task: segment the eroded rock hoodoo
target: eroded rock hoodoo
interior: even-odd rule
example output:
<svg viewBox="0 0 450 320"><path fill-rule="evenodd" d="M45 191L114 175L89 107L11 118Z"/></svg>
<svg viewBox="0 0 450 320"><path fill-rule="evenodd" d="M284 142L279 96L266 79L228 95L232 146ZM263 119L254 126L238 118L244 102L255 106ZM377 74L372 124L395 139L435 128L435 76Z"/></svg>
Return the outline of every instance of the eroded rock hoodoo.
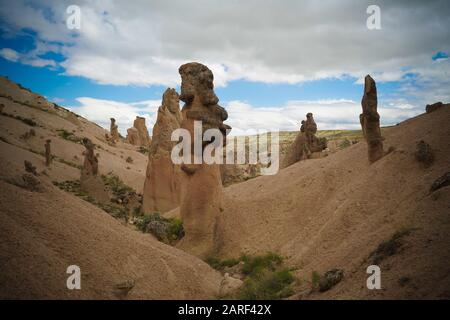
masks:
<svg viewBox="0 0 450 320"><path fill-rule="evenodd" d="M327 147L326 138L320 139L316 136L317 130L317 125L314 120L312 113L307 113L306 120L302 120L301 123L300 131L297 136L287 153L283 161L283 168L291 165L299 161L307 159L311 157L313 153L317 153L322 151Z"/></svg>
<svg viewBox="0 0 450 320"><path fill-rule="evenodd" d="M52 161L51 148L51 140L49 139L47 139L45 145L45 150L46 166L49 167Z"/></svg>
<svg viewBox="0 0 450 320"><path fill-rule="evenodd" d="M119 141L119 136L118 127L114 118L110 118L111 123L110 126L110 139L113 143L117 141Z"/></svg>
<svg viewBox="0 0 450 320"><path fill-rule="evenodd" d="M94 150L95 146L90 139L84 138L82 142L86 149L84 153L85 156L83 166L81 170L80 185L81 189L93 197L98 201L104 203L109 202L109 196L106 190L103 182L98 174L98 157L94 154Z"/></svg>
<svg viewBox="0 0 450 320"><path fill-rule="evenodd" d="M212 253L215 248L215 232L217 220L222 209L222 185L219 164L202 164L182 164L181 185L180 212L185 227L185 236L180 243L180 247L195 255L204 257ZM224 108L217 104L219 100L214 92L213 75L210 69L200 63L189 63L182 66L178 69L182 79L180 99L185 102L182 111L182 119L181 128L188 130L191 135L191 163L194 157L201 156L194 153L194 121L201 121L203 134L207 129L219 129L224 140L227 130L231 128L222 122L227 119L228 115ZM211 139L202 143L202 149L212 143Z"/></svg>
<svg viewBox="0 0 450 320"><path fill-rule="evenodd" d="M360 116L360 121L363 133L368 145L368 154L369 162L372 163L380 159L384 155L383 146L383 139L381 135L380 124L380 117L377 111L377 91L375 81L368 74L365 78L364 93L361 104L363 112Z"/></svg>
<svg viewBox="0 0 450 320"><path fill-rule="evenodd" d="M127 130L127 134L126 141L131 144L133 145L147 147L150 145L151 141L145 122L145 118L137 116L135 120L134 119L133 127L128 129Z"/></svg>
<svg viewBox="0 0 450 320"><path fill-rule="evenodd" d="M171 139L172 132L180 127L181 123L181 114L179 104L179 96L175 89L168 89L163 93L162 105L158 108L157 120L153 128L152 141L149 152L149 156L143 194L143 210L145 213L160 212L165 212L179 206L180 186L180 167L172 162L171 157L171 152L175 143Z"/></svg>

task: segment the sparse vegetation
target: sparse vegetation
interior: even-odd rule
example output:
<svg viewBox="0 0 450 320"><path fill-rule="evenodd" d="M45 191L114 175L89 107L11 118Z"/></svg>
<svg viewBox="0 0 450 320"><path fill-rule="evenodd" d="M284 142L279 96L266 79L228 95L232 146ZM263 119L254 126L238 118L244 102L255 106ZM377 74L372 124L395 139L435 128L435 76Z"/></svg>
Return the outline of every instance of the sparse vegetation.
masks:
<svg viewBox="0 0 450 320"><path fill-rule="evenodd" d="M320 275L317 271L313 271L311 274L311 285L313 289L317 289L319 287L320 279Z"/></svg>
<svg viewBox="0 0 450 320"><path fill-rule="evenodd" d="M350 139L349 141L346 137L339 145L340 150L341 149L344 149L350 146L351 146L351 144Z"/></svg>
<svg viewBox="0 0 450 320"><path fill-rule="evenodd" d="M63 139L72 142L81 144L82 142L82 138L74 135L73 133L68 131L64 129L59 129L55 131L57 131L59 136Z"/></svg>
<svg viewBox="0 0 450 320"><path fill-rule="evenodd" d="M149 149L143 146L140 146L138 150L137 151L145 155L148 155L149 151Z"/></svg>
<svg viewBox="0 0 450 320"><path fill-rule="evenodd" d="M242 255L239 259L234 258L222 260L214 257L210 257L204 260L212 267L220 271L241 264L240 271L245 276L243 285L232 298L251 300L274 299L281 299L290 296L294 293L290 285L295 281L292 270L283 266L283 258L277 254L270 252L266 254L258 256Z"/></svg>
<svg viewBox="0 0 450 320"><path fill-rule="evenodd" d="M180 239L184 236L184 231L183 224L181 220L177 218L166 218L162 216L158 213L154 213L149 215L144 215L135 218L135 224L137 228L141 231L153 234L158 240L168 244L171 244L176 241Z"/></svg>
<svg viewBox="0 0 450 320"><path fill-rule="evenodd" d="M401 240L412 232L413 228L404 228L394 233L390 239L381 243L369 256L372 260L373 264L378 264L384 259L397 253L403 244Z"/></svg>
<svg viewBox="0 0 450 320"><path fill-rule="evenodd" d="M97 201L82 190L81 191L80 180L68 180L61 182L53 182L54 185L67 192L72 193L78 197L96 206L108 213L115 218L120 219L127 221L128 219L128 211L125 207L112 203L108 204L104 204Z"/></svg>
<svg viewBox="0 0 450 320"><path fill-rule="evenodd" d="M126 159L126 162L129 163L133 163L133 158L130 156L129 155Z"/></svg>

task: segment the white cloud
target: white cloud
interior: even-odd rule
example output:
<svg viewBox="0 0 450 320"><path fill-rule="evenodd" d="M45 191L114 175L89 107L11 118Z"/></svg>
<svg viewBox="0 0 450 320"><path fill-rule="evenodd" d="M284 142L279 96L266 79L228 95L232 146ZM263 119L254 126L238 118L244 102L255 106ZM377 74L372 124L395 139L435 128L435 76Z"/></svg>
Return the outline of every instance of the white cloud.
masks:
<svg viewBox="0 0 450 320"><path fill-rule="evenodd" d="M12 49L8 48L2 48L0 51L0 56L7 60L14 62L16 62L18 61L20 56L18 52Z"/></svg>
<svg viewBox="0 0 450 320"><path fill-rule="evenodd" d="M110 125L110 118L115 118L121 134L125 137L127 128L132 127L136 116L142 116L146 118L146 124L150 134L151 134L153 126L156 120L156 112L161 103L161 100L150 100L131 103L126 103L109 100L98 99L87 97L80 97L76 99L80 104L80 106L69 107L69 109L98 124L109 131Z"/></svg>
<svg viewBox="0 0 450 320"><path fill-rule="evenodd" d="M24 64L29 65L36 67L56 67L56 62L52 60L48 59L43 59L37 56L35 51L26 54L22 54L12 49L8 48L2 48L0 51L0 56L7 60L14 62L20 62Z"/></svg>
<svg viewBox="0 0 450 320"><path fill-rule="evenodd" d="M235 136L255 133L259 130L264 131L278 130L283 131L299 131L301 120L305 119L308 112L312 112L320 130L347 129L360 129L359 116L361 109L360 102L349 100L341 99L337 100L289 101L284 106L264 107L257 107L238 100L227 102L224 106L229 116L227 122L232 128L231 135ZM127 128L131 127L136 116L145 116L150 135L155 122L158 108L161 104L161 100L150 100L126 103L110 100L97 99L88 97L80 97L76 99L81 105L76 107L68 107L73 111L109 130L111 116L116 119L121 134L125 136ZM402 100L380 103L378 108L383 126L394 125L404 120L417 115L423 112L423 108L407 104Z"/></svg>
<svg viewBox="0 0 450 320"><path fill-rule="evenodd" d="M228 1L187 1L183 0L163 1L78 1L82 11L81 30L73 32L65 27L66 7L73 2L50 0L45 3L52 14L49 20L39 1L32 6L28 5L29 1L4 2L0 10L1 17L14 28L19 29L27 28L37 32L39 40L46 43L60 42L71 45L62 47L61 52L68 59L62 64L67 74L86 77L103 84L134 85L161 84L171 86L179 82L178 65L188 61L200 61L210 66L215 75L216 85L221 86L232 80L245 79L252 81L297 83L302 81L349 75L359 78L370 72L379 81L398 81L412 67L423 73L431 67L431 58L437 51L450 52L448 20L450 7L446 1L377 1L381 9L382 30L369 31L366 27L367 7L372 1L312 1L271 1L249 0L244 2Z"/></svg>
<svg viewBox="0 0 450 320"><path fill-rule="evenodd" d="M277 129L281 131L292 131L299 130L301 120L306 119L307 112L312 112L320 130L343 129L360 129L359 116L361 112L361 106L359 102L348 100L319 100L315 101L290 101L282 107L261 108L255 107L240 101L231 101L225 107L230 116L226 123L233 127L232 135L240 135L250 129L269 130ZM405 104L392 103L388 107L380 103L378 109L380 116L382 126L393 125L423 112L424 111L412 106L405 108Z"/></svg>

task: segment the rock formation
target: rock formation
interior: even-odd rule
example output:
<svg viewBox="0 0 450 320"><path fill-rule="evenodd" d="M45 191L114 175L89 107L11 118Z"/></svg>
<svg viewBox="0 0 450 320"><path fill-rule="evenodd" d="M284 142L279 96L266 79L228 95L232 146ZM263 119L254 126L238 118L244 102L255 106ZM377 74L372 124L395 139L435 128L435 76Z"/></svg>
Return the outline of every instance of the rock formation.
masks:
<svg viewBox="0 0 450 320"><path fill-rule="evenodd" d="M434 156L433 151L430 145L421 139L416 145L415 157L418 162L419 162L426 168L430 167L433 164L434 160Z"/></svg>
<svg viewBox="0 0 450 320"><path fill-rule="evenodd" d="M37 175L36 167L29 161L25 160L24 162L24 166L27 173L28 172L34 175L34 176L38 176Z"/></svg>
<svg viewBox="0 0 450 320"><path fill-rule="evenodd" d="M360 116L360 121L363 133L368 145L368 154L369 162L372 163L380 159L384 155L382 137L380 127L380 117L377 111L377 91L375 81L368 74L365 78L364 93L361 104L363 112Z"/></svg>
<svg viewBox="0 0 450 320"><path fill-rule="evenodd" d="M143 210L145 213L160 212L166 212L179 206L179 191L180 167L172 162L171 157L171 152L176 142L171 141L171 135L174 130L180 128L181 122L181 116L179 104L179 97L175 89L168 89L163 93L162 105L158 108L157 120L153 129L152 141L149 152L149 156L143 194Z"/></svg>
<svg viewBox="0 0 450 320"><path fill-rule="evenodd" d="M304 129L306 136L308 144L310 151L315 141L315 135L317 131L317 126L314 120L313 115L312 113L307 113L306 117L308 118L304 124Z"/></svg>
<svg viewBox="0 0 450 320"><path fill-rule="evenodd" d="M311 157L313 153L317 153L323 151L327 146L326 138L320 139L315 135L317 131L317 125L314 120L312 113L307 113L306 120L302 120L301 123L300 131L290 148L287 152L283 160L282 165L283 168L291 165L299 161L307 159Z"/></svg>
<svg viewBox="0 0 450 320"><path fill-rule="evenodd" d="M114 118L110 118L111 122L110 127L110 139L113 143L117 141L119 141L119 137L118 126L116 125L116 121Z"/></svg>
<svg viewBox="0 0 450 320"><path fill-rule="evenodd" d="M51 147L50 145L51 141L50 139L47 139L45 145L45 151L46 165L47 167L50 166L51 162L52 162Z"/></svg>
<svg viewBox="0 0 450 320"><path fill-rule="evenodd" d="M93 144L91 140L87 138L83 138L82 142L86 149L84 153L85 157L82 169L81 168L80 186L83 191L88 193L91 196L95 198L98 202L107 203L110 199L107 191L103 182L101 178L98 174L98 159L94 152L95 145Z"/></svg>
<svg viewBox="0 0 450 320"><path fill-rule="evenodd" d="M204 257L212 253L216 248L215 238L218 218L222 208L222 186L220 169L218 164L207 164L203 162L200 164L182 164L180 207L180 214L184 224L185 236L180 243L181 247L195 255ZM182 111L182 120L181 127L189 131L192 137L191 160L194 156L194 121L202 121L203 134L207 129L213 128L218 129L223 133L221 138L225 138L227 130L231 128L222 122L227 119L228 115L224 108L217 104L219 100L214 92L213 75L210 69L200 63L190 63L182 65L179 69L182 81L180 99L185 102ZM203 141L203 149L213 141Z"/></svg>
<svg viewBox="0 0 450 320"><path fill-rule="evenodd" d="M128 129L127 128L127 133L126 140L127 142L133 145L140 145L140 143L139 134L137 129L133 127L132 127Z"/></svg>
<svg viewBox="0 0 450 320"><path fill-rule="evenodd" d="M134 124L133 126L137 129L140 142L141 147L142 146L149 146L151 141L145 122L145 118L137 116L135 120L134 119Z"/></svg>
<svg viewBox="0 0 450 320"><path fill-rule="evenodd" d="M135 120L134 119L133 127L128 129L127 130L127 134L126 141L131 144L134 145L147 147L150 145L151 141L145 122L145 118L137 116Z"/></svg>
<svg viewBox="0 0 450 320"><path fill-rule="evenodd" d="M426 105L426 113L430 113L435 111L441 108L446 107L450 107L450 104L444 104L441 102L437 102L437 103Z"/></svg>

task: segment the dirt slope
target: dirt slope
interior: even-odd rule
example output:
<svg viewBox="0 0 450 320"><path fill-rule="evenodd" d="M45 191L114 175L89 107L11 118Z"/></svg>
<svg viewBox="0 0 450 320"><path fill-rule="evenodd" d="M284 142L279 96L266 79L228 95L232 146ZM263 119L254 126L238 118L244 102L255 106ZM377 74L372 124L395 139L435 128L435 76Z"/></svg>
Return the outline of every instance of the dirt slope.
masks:
<svg viewBox="0 0 450 320"><path fill-rule="evenodd" d="M272 250L289 257L289 264L298 268L296 275L305 282L310 281L312 270L321 273L333 268L343 268L345 273L344 280L331 290L322 294L299 294L304 298L450 298L450 187L443 188L430 196L429 189L434 180L450 170L450 107L429 114L425 114L385 130L385 150L392 146L395 150L371 166L367 160L367 148L365 143L359 143L325 158L300 162L280 171L276 176L264 176L228 187L225 192L225 209L222 216L222 256L236 257L243 252L260 253ZM389 240L393 233L404 228L413 228L410 235L405 237L400 252L383 260L380 264L383 290L367 290L366 285L366 267L371 264L369 256L381 242ZM435 163L428 169L423 169L414 157L416 142L422 139L430 144L435 153ZM399 278L409 278L406 285L399 285ZM302 285L297 289L302 292Z"/></svg>
<svg viewBox="0 0 450 320"><path fill-rule="evenodd" d="M115 299L124 297L123 292L115 287L126 282L135 284L126 298L136 299L181 299L216 298L222 276L199 259L158 241L150 235L142 233L124 225L97 207L55 187L51 182L79 179L84 147L61 136L61 129L70 134L71 138L89 137L98 147L96 151L100 154L99 173L113 172L129 185L138 191L142 191L147 157L137 151L136 147L120 142L113 146L108 144L104 137L107 131L83 118L49 102L45 98L20 87L7 79L0 77L0 103L4 105L0 120L0 298L80 298ZM18 186L24 173L24 160L28 160L37 167L38 177L44 187L44 192L33 192ZM81 269L81 290L70 291L66 287L68 265L78 265ZM45 139L52 139L52 153L57 156L50 168L45 167L44 148ZM27 138L20 137L32 129L36 134ZM128 155L133 158L133 163L125 162Z"/></svg>
<svg viewBox="0 0 450 320"><path fill-rule="evenodd" d="M215 298L222 277L202 261L170 246L161 243L148 234L133 230L123 225L100 209L57 188L44 176L39 177L46 190L42 193L29 191L7 182L24 170L0 157L0 167L9 169L0 175L0 268L0 298L89 298L112 299L117 298L115 286L127 281L134 281L135 285L129 293L128 298L164 299L203 298ZM70 291L66 287L66 268L73 263L81 268L82 282L82 289ZM2 149L9 146L0 141Z"/></svg>
<svg viewBox="0 0 450 320"><path fill-rule="evenodd" d="M31 151L37 155L33 164L37 167L39 172L45 169L44 146L46 139L51 139L52 154L57 157L56 162L57 169L51 168L46 170L52 181L58 181L79 179L79 170L75 167L82 165L84 147L80 144L69 139L79 139L86 137L92 140L97 146L96 151L99 155L99 170L102 175L112 172L137 191L142 192L147 161L147 156L137 151L136 147L121 141L114 145L108 144L104 136L108 131L89 121L63 108L48 101L43 97L19 86L6 78L0 76L0 104L4 105L3 111L0 117L0 138L12 145L19 147L19 149ZM31 129L35 130L36 135L27 139L19 138ZM17 118L34 121L37 126L31 126ZM71 135L67 140L62 137L63 133ZM125 161L129 156L133 159L132 163Z"/></svg>

